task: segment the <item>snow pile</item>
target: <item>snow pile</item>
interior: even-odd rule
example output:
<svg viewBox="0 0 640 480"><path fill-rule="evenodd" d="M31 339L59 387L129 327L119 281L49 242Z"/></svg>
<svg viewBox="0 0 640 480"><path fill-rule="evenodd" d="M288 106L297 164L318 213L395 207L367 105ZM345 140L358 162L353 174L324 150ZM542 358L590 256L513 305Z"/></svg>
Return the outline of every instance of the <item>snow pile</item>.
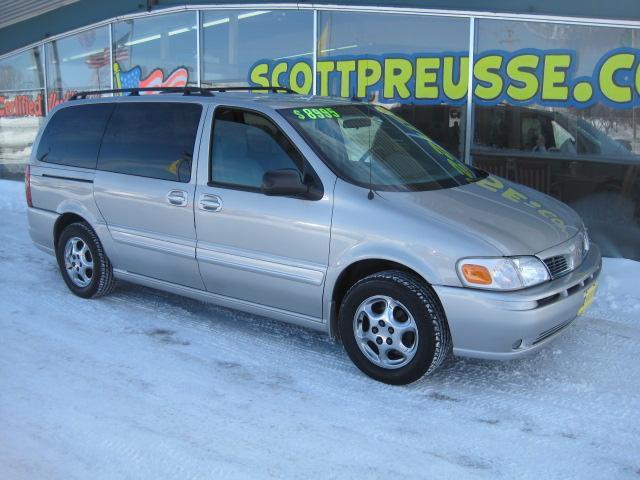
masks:
<svg viewBox="0 0 640 480"><path fill-rule="evenodd" d="M609 258L604 261L602 278L600 282L597 298L591 308L590 315L596 318L604 319L615 322L633 324L640 327L640 263L624 259L617 259Z"/></svg>
<svg viewBox="0 0 640 480"><path fill-rule="evenodd" d="M6 180L0 180L0 208L4 210L21 211L26 210L25 187L23 182ZM0 224L2 228L6 228L4 225Z"/></svg>
<svg viewBox="0 0 640 480"><path fill-rule="evenodd" d="M37 117L34 116L30 117L0 117L0 129L6 129L11 128L16 130L29 128L37 130L44 120L44 117Z"/></svg>
<svg viewBox="0 0 640 480"><path fill-rule="evenodd" d="M551 345L532 357L505 363L451 358L433 375L407 387L392 387L369 380L352 365L339 345L331 344L325 335L121 282L112 295L98 300L84 300L72 295L63 283L54 259L33 247L27 233L22 183L0 181L0 442L0 479L176 479L331 478L580 479L638 479L640 474L640 284L640 262L605 259L600 293L591 308Z"/></svg>

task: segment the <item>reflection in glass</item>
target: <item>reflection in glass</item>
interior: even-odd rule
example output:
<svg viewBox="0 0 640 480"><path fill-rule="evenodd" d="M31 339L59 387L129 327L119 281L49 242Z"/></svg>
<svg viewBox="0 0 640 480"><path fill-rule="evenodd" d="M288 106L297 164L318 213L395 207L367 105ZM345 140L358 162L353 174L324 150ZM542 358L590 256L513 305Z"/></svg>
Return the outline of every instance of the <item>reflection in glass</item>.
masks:
<svg viewBox="0 0 640 480"><path fill-rule="evenodd" d="M197 29L195 12L184 12L116 22L113 27L114 81L114 88L156 87L161 86L178 87L188 85L197 85Z"/></svg>
<svg viewBox="0 0 640 480"><path fill-rule="evenodd" d="M598 102L587 108L565 107L543 107L538 105L516 106L504 102L495 106L474 106L474 133L472 153L474 164L478 167L557 197L574 208L583 218L593 240L600 244L605 256L623 256L640 260L640 144L638 108L616 109ZM494 20L479 20L476 53L481 54L490 50L514 51L529 47L542 50L563 49L574 51L577 59L575 77L592 75L601 57L607 52L622 47L636 48L640 45L638 31L632 29Z"/></svg>
<svg viewBox="0 0 640 480"><path fill-rule="evenodd" d="M458 187L480 179L475 172L456 159L416 128L384 108L361 104L345 104L328 107L312 108L299 107L278 110L306 139L309 143L342 178L357 185L384 191L422 191Z"/></svg>
<svg viewBox="0 0 640 480"><path fill-rule="evenodd" d="M30 156L32 145L44 117L44 102L42 90L27 92L0 92L0 178L22 178L24 170L24 166Z"/></svg>
<svg viewBox="0 0 640 480"><path fill-rule="evenodd" d="M357 55L378 56L393 54L412 55L424 53L438 54L446 52L455 52L467 54L469 42L469 20L460 18L370 13L320 11L319 22L318 60L352 58ZM413 101L383 102L381 92L374 89L366 100L382 104L417 127L435 141L459 158L464 157L464 129L466 114L466 106L436 105L421 105ZM322 83L323 77L319 76L318 92L325 91L330 95L340 96L345 93L341 88L342 77L336 74L328 76L328 84L324 89ZM346 96L357 93L351 90Z"/></svg>
<svg viewBox="0 0 640 480"><path fill-rule="evenodd" d="M77 91L105 89L110 88L110 61L109 32L108 27L103 27L82 32L78 34L60 39L47 44L48 102L49 109L53 108Z"/></svg>
<svg viewBox="0 0 640 480"><path fill-rule="evenodd" d="M0 60L0 178L22 178L24 170L24 166L30 155L31 149L44 115L44 75L42 47L36 47Z"/></svg>
<svg viewBox="0 0 640 480"><path fill-rule="evenodd" d="M265 10L204 11L202 15L203 69L203 85L210 86L243 86L249 84L249 72L252 65L260 60L275 61L294 58L311 60L313 47L313 15L311 11Z"/></svg>
<svg viewBox="0 0 640 480"><path fill-rule="evenodd" d="M44 87L44 76L42 47L36 47L0 60L0 91L21 90L32 90L39 89Z"/></svg>

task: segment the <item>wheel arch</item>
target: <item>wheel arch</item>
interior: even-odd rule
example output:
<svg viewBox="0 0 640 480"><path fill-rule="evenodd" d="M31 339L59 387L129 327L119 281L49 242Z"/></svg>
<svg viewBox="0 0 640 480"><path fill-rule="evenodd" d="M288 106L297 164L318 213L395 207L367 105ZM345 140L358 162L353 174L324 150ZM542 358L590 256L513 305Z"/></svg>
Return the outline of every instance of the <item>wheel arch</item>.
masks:
<svg viewBox="0 0 640 480"><path fill-rule="evenodd" d="M54 248L57 249L58 241L60 235L65 228L70 225L74 223L79 223L81 222L89 224L89 222L84 218L76 213L70 212L65 212L60 215L54 224L53 231Z"/></svg>
<svg viewBox="0 0 640 480"><path fill-rule="evenodd" d="M416 276L426 284L431 285L428 279L415 269L408 266L403 262L384 258L377 258L376 257L359 259L354 261L341 270L331 288L329 323L329 333L331 338L335 340L339 340L338 318L340 305L349 288L358 281L372 274L387 270L397 270L412 274Z"/></svg>
<svg viewBox="0 0 640 480"><path fill-rule="evenodd" d="M77 221L87 223L96 234L106 252L115 268L117 268L118 262L117 250L112 239L106 224L92 198L91 201L82 202L75 199L67 199L59 204L56 209L56 212L59 216L54 223L54 227L52 232L54 243L54 252L57 247L57 240L59 235L66 226Z"/></svg>

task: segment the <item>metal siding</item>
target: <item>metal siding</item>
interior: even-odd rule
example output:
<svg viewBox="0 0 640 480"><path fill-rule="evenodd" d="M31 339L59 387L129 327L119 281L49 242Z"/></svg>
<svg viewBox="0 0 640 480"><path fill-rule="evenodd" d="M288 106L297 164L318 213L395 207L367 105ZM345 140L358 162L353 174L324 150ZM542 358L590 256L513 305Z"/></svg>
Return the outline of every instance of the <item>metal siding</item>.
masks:
<svg viewBox="0 0 640 480"><path fill-rule="evenodd" d="M100 0L77 0L72 3L61 6L45 13L5 27L0 29L0 55L4 54L45 39L51 36L57 35L109 19L116 16L142 12L146 11L146 2L135 0L111 0L107 2Z"/></svg>
<svg viewBox="0 0 640 480"><path fill-rule="evenodd" d="M24 21L30 18L35 17L69 4L76 2L80 0L4 0L0 5L0 29L12 24Z"/></svg>
<svg viewBox="0 0 640 480"><path fill-rule="evenodd" d="M458 10L474 12L489 12L500 13L575 17L605 19L630 20L640 21L640 0L610 0L606 2L599 0L451 0L318 0L297 0L298 5L319 5L326 4L346 6L365 6L430 9L439 10ZM252 1L230 0L215 2L204 0L158 0L158 7L172 7L188 5L237 4L248 3L252 4L269 3L277 3L273 1L256 0Z"/></svg>

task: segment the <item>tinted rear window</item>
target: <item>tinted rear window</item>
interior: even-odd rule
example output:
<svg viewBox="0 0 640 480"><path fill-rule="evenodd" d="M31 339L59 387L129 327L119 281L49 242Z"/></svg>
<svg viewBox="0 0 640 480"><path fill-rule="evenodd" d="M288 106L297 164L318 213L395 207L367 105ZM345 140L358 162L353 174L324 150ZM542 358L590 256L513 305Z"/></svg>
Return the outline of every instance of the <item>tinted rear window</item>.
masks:
<svg viewBox="0 0 640 480"><path fill-rule="evenodd" d="M200 104L164 102L160 103L134 102L117 104L106 131L102 144L98 164L100 170L173 181L190 182L192 160L197 131L202 109Z"/></svg>
<svg viewBox="0 0 640 480"><path fill-rule="evenodd" d="M37 159L46 162L84 168L95 168L101 139L110 115L113 109L113 104L86 104L63 108L56 112L48 123L38 146Z"/></svg>

